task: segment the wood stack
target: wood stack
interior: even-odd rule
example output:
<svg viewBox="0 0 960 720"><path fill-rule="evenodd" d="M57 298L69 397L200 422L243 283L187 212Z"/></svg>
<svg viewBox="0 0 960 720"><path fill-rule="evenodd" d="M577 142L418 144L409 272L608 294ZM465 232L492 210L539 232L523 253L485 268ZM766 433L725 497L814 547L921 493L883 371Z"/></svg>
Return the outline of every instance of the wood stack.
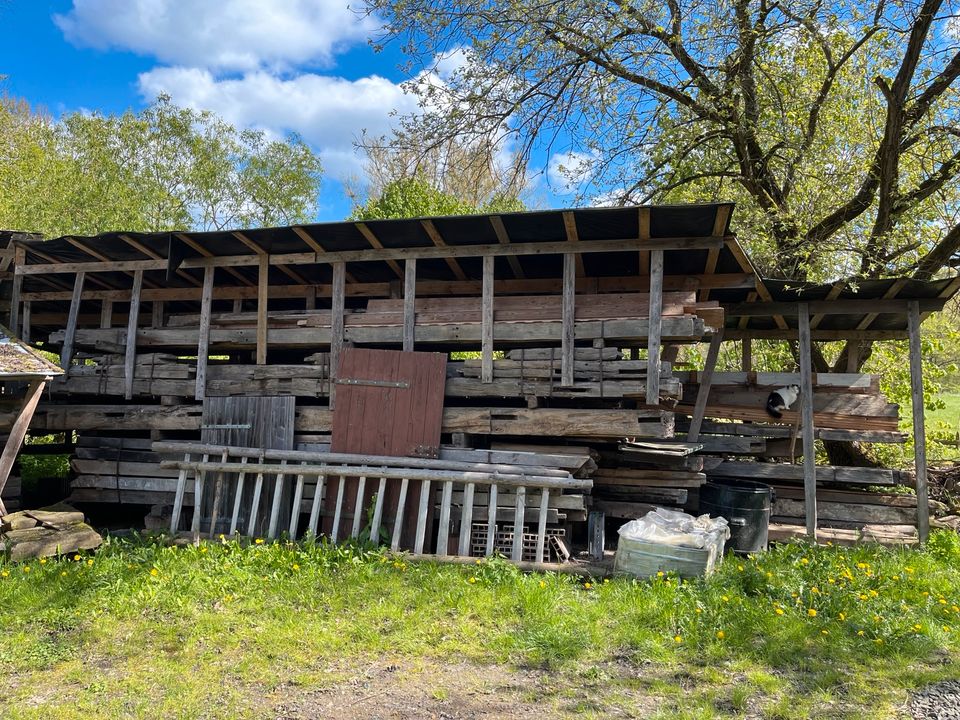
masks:
<svg viewBox="0 0 960 720"><path fill-rule="evenodd" d="M63 505L40 510L30 510L13 513L0 517L0 553L6 553L10 560L15 561L72 553L81 550L95 549L103 542L101 536L84 522L84 514L69 507Z"/></svg>

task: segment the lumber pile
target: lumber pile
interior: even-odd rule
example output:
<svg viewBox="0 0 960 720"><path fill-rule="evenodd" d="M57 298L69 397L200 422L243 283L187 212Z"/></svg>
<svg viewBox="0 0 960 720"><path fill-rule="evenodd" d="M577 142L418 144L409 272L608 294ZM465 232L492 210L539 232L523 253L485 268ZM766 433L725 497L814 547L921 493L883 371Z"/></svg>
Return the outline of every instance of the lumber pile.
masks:
<svg viewBox="0 0 960 720"><path fill-rule="evenodd" d="M101 536L84 522L84 514L69 507L63 505L41 510L25 510L0 517L0 553L4 553L13 561L72 553L81 550L95 549L103 542Z"/></svg>

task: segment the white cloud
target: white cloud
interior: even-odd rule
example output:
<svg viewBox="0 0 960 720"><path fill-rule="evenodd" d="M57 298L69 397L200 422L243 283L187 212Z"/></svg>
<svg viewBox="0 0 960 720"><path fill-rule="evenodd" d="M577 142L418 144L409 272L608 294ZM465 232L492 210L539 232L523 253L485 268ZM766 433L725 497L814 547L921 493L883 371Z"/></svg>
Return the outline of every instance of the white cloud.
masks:
<svg viewBox="0 0 960 720"><path fill-rule="evenodd" d="M574 151L551 155L547 165L546 174L549 183L558 194L571 194L591 179L595 163L599 160L599 156L596 152L586 153Z"/></svg>
<svg viewBox="0 0 960 720"><path fill-rule="evenodd" d="M194 108L210 110L237 126L263 129L275 134L295 131L321 154L327 172L339 179L362 173L362 163L352 146L363 130L374 136L387 134L399 116L417 111L418 105L416 97L404 91L400 85L376 75L352 81L341 78L307 73L284 79L261 71L249 73L237 78L218 78L207 71L194 68L156 68L139 76L140 92L149 99L163 93L168 94L176 104Z"/></svg>
<svg viewBox="0 0 960 720"><path fill-rule="evenodd" d="M348 45L367 40L379 24L371 17L363 17L349 7L346 0L284 0L278 3L259 0L227 0L191 2L180 0L73 0L73 6L67 14L54 16L54 20L67 39L76 45L127 50L154 57L167 64L233 71L251 71L260 68L285 69L304 63L330 63L334 55Z"/></svg>

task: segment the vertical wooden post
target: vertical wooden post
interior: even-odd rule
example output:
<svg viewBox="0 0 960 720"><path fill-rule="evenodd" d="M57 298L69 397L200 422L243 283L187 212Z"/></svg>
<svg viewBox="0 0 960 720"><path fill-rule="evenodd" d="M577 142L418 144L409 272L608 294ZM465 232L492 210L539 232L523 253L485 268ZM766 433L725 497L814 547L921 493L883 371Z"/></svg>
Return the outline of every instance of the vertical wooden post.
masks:
<svg viewBox="0 0 960 720"><path fill-rule="evenodd" d="M154 300L151 304L151 327L156 328L163 328L164 312L164 301Z"/></svg>
<svg viewBox="0 0 960 720"><path fill-rule="evenodd" d="M68 371L72 356L83 286L85 278L85 272L81 271L76 274L70 308L69 308L67 324L65 329L64 342L61 352L61 365L64 370Z"/></svg>
<svg viewBox="0 0 960 720"><path fill-rule="evenodd" d="M921 543L927 542L929 534L929 510L925 437L925 430L920 333L919 301L913 300L908 302L908 321L913 422L917 508L917 528Z"/></svg>
<svg viewBox="0 0 960 720"><path fill-rule="evenodd" d="M257 308L256 365L266 365L268 343L268 306L269 272L269 256L264 254L259 257Z"/></svg>
<svg viewBox="0 0 960 720"><path fill-rule="evenodd" d="M132 399L135 370L137 334L140 306L140 301L143 279L143 269L134 270L133 286L131 293L130 308L127 327L124 370L124 399Z"/></svg>
<svg viewBox="0 0 960 720"><path fill-rule="evenodd" d="M317 295L315 286L312 286L306 289L305 296L305 310L310 311L315 310L316 306L316 297Z"/></svg>
<svg viewBox="0 0 960 720"><path fill-rule="evenodd" d="M46 381L38 378L31 381L28 387L19 413L11 429L0 457L0 494L2 492L27 431L42 394ZM0 514L6 514L2 501L0 499Z"/></svg>
<svg viewBox="0 0 960 720"><path fill-rule="evenodd" d="M570 253L565 253L563 259L562 304L561 372L561 386L572 386L574 382L575 344L575 293L576 271L575 256Z"/></svg>
<svg viewBox="0 0 960 720"><path fill-rule="evenodd" d="M113 300L101 300L101 311L100 328L107 329L112 327L113 309Z"/></svg>
<svg viewBox="0 0 960 720"><path fill-rule="evenodd" d="M213 288L215 268L211 266L205 268L201 297L201 309L199 323L199 334L195 386L195 400L202 401L205 396L208 361Z"/></svg>
<svg viewBox="0 0 960 720"><path fill-rule="evenodd" d="M651 250L650 255L650 269L649 318L647 370L646 405L659 405L660 355L662 316L663 258L663 250Z"/></svg>
<svg viewBox="0 0 960 720"><path fill-rule="evenodd" d="M493 369L494 309L494 264L495 258L491 256L484 256L482 262L482 296L481 319L481 383L492 383L494 374Z"/></svg>
<svg viewBox="0 0 960 720"><path fill-rule="evenodd" d="M798 303L799 347L802 411L803 466L806 526L807 534L812 539L816 539L817 521L817 504L813 409L813 397L810 322L808 303Z"/></svg>
<svg viewBox="0 0 960 720"><path fill-rule="evenodd" d="M859 341L847 341L848 352L846 366L847 373L856 373L858 368L859 359L860 343Z"/></svg>
<svg viewBox="0 0 960 720"><path fill-rule="evenodd" d="M402 348L404 352L414 351L416 315L415 307L416 297L416 258L405 259L404 268L403 318L403 327Z"/></svg>
<svg viewBox="0 0 960 720"><path fill-rule="evenodd" d="M31 341L31 307L32 303L29 301L23 301L22 328L19 337L25 343L29 344ZM10 330L16 334L12 328Z"/></svg>
<svg viewBox="0 0 960 720"><path fill-rule="evenodd" d="M587 533L588 553L591 558L597 560L602 560L604 556L605 542L605 513L601 511L590 511L588 515L588 526Z"/></svg>
<svg viewBox="0 0 960 720"><path fill-rule="evenodd" d="M14 272L10 303L9 320L9 328L15 337L18 333L20 306L20 300L23 277L20 271L25 263L25 249L21 247L16 247L14 251Z"/></svg>
<svg viewBox="0 0 960 720"><path fill-rule="evenodd" d="M330 380L329 405L332 410L335 404L336 386L336 380L339 375L339 366L344 340L345 277L345 262L335 262L332 266L333 275L332 290L331 325L330 356Z"/></svg>
<svg viewBox="0 0 960 720"><path fill-rule="evenodd" d="M744 372L752 372L752 340L749 338L744 338L741 340L742 360L741 367Z"/></svg>
<svg viewBox="0 0 960 720"><path fill-rule="evenodd" d="M687 442L697 442L704 418L713 376L717 361L720 347L723 340L724 331L722 327L716 330L711 339L705 363L704 371L700 375L698 393L687 437Z"/></svg>

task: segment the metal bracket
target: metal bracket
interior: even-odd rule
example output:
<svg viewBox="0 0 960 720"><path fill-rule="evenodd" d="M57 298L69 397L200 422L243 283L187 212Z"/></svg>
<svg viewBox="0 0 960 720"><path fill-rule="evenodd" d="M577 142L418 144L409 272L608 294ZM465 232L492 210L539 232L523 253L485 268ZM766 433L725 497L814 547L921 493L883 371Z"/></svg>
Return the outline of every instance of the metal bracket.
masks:
<svg viewBox="0 0 960 720"><path fill-rule="evenodd" d="M223 424L201 425L201 429L251 429L253 425L248 423L246 424Z"/></svg>
<svg viewBox="0 0 960 720"><path fill-rule="evenodd" d="M404 389L409 388L409 383L400 381L391 381L368 379L338 378L334 383L340 385L367 386L396 388L400 388Z"/></svg>

